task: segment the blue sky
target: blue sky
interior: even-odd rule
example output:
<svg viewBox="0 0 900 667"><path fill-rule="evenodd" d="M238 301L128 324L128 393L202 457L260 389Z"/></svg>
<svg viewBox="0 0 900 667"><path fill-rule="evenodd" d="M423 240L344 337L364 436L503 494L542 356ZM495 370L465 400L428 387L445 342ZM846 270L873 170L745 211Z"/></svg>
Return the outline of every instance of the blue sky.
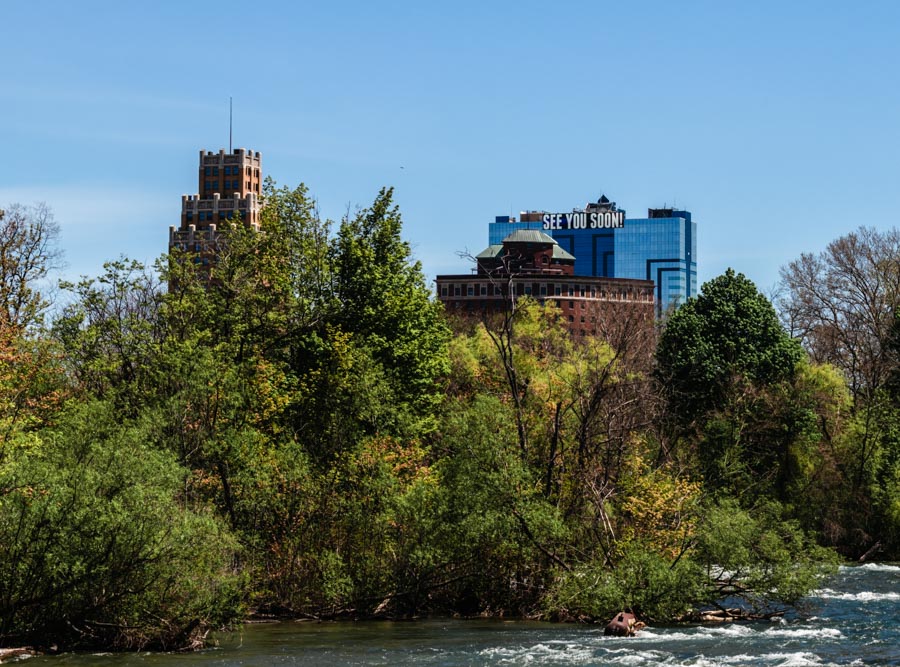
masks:
<svg viewBox="0 0 900 667"><path fill-rule="evenodd" d="M69 277L98 274L103 261L124 255L149 262L166 250L168 227L179 222L181 194L195 193L198 150L228 148L228 96L234 96L234 146L262 151L264 172L286 186L306 182L325 216L338 219L348 210L370 203L382 185L393 185L405 220L404 232L428 276L466 269L455 250L481 251L492 217L528 209L569 210L605 194L638 217L649 207L673 205L691 210L698 225L698 261L701 282L734 266L767 291L775 285L781 265L862 225L891 228L900 217L900 3L884 1L704 2L303 2L143 2L4 0L0 52L0 125L5 155L0 164L0 203L47 201L60 221Z"/></svg>

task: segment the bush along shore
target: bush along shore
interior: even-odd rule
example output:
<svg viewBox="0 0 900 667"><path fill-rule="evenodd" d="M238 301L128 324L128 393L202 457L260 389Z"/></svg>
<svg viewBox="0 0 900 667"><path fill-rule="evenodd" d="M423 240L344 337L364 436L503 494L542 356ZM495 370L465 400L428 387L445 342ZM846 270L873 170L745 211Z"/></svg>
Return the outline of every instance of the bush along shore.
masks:
<svg viewBox="0 0 900 667"><path fill-rule="evenodd" d="M491 318L450 318L432 297L419 264L413 261L390 190L339 223L321 220L305 187L282 188L268 182L260 234L237 223L227 229L210 281L196 273L191 255L164 256L153 269L125 259L107 264L103 275L65 284L53 309L38 289L54 264L52 217L43 209L9 207L0 226L4 256L0 273L0 645L112 650L189 648L203 645L210 630L256 616L328 619L435 615L496 616L605 623L627 609L643 624L708 616L722 600L755 616L778 614L805 595L844 558L900 557L900 375L898 371L898 236L862 230L786 267L781 301L773 306L745 276L730 270L704 285L700 295L654 324L612 306L589 313L602 336L573 339L553 304L518 298ZM879 308L854 310L858 285L876 286Z"/></svg>

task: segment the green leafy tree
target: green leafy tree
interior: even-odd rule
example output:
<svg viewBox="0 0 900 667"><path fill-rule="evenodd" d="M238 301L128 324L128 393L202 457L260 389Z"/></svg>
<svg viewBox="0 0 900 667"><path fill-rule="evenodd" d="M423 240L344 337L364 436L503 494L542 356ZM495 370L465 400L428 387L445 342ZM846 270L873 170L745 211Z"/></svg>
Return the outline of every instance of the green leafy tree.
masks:
<svg viewBox="0 0 900 667"><path fill-rule="evenodd" d="M804 357L799 344L791 339L780 325L777 315L771 304L744 275L728 269L726 273L703 285L700 295L681 306L667 321L657 349L658 376L666 389L670 405L680 423L689 424L710 411L724 406L736 378L744 378L752 383L763 384L791 378L796 364Z"/></svg>
<svg viewBox="0 0 900 667"><path fill-rule="evenodd" d="M111 404L93 402L77 406L61 417L58 426L40 431L40 446L17 452L10 464L0 468L0 628L0 642L57 643L61 647L180 648L203 636L206 631L239 618L242 581L230 568L237 545L222 524L200 508L190 509L177 502L185 472L166 454L148 446L146 424L120 424L120 416Z"/></svg>
<svg viewBox="0 0 900 667"><path fill-rule="evenodd" d="M420 263L412 260L409 244L401 238L401 218L398 207L392 203L393 189L382 189L372 206L343 221L332 247L335 294L340 306L334 321L341 329L359 338L393 383L400 405L408 407L412 417L422 417L440 401L441 393L437 381L447 370L446 348L450 333L443 320L441 306L433 299L424 279Z"/></svg>
<svg viewBox="0 0 900 667"><path fill-rule="evenodd" d="M83 277L77 284L62 282L61 287L74 295L74 301L65 307L53 325L53 334L62 345L74 376L83 390L101 398L113 397L122 411L133 417L157 392L160 348L164 333L159 312L162 296L161 285L156 277L137 261L122 259L104 264L104 273L98 278Z"/></svg>

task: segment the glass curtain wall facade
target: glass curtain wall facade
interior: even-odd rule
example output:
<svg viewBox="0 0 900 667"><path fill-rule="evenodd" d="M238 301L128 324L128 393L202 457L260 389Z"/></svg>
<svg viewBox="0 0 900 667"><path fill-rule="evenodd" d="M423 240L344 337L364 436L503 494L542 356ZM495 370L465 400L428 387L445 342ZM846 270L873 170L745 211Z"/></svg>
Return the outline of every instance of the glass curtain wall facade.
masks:
<svg viewBox="0 0 900 667"><path fill-rule="evenodd" d="M682 304L697 293L696 225L687 211L650 210L650 218L626 219L624 228L616 230L615 255L615 277L637 277L655 281L657 312L663 313Z"/></svg>
<svg viewBox="0 0 900 667"><path fill-rule="evenodd" d="M649 209L647 218L625 218L623 227L614 229L580 229L544 230L542 221L516 221L508 216L499 216L489 226L489 244L500 244L504 238L516 230L535 229L544 231L552 236L562 248L576 257L575 275L654 280L657 312L661 314L676 307L697 294L696 225L692 220L690 212L671 209Z"/></svg>

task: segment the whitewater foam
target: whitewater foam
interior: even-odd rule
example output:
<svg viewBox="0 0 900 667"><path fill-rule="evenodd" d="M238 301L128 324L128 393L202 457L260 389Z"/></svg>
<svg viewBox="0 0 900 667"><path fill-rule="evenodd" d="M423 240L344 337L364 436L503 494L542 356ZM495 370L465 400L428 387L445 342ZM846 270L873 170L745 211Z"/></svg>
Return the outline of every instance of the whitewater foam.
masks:
<svg viewBox="0 0 900 667"><path fill-rule="evenodd" d="M865 591L856 593L843 593L829 589L821 589L813 593L814 596L824 599L830 599L850 601L871 602L900 600L900 593L896 592L891 592L881 593L869 591Z"/></svg>
<svg viewBox="0 0 900 667"><path fill-rule="evenodd" d="M779 627L765 630L762 634L768 637L775 637L793 639L843 639L844 635L837 629L833 628L821 628L799 627L794 628L786 627Z"/></svg>
<svg viewBox="0 0 900 667"><path fill-rule="evenodd" d="M867 563L867 564L851 566L841 566L838 570L842 573L867 572L896 572L900 573L900 566L882 563Z"/></svg>

